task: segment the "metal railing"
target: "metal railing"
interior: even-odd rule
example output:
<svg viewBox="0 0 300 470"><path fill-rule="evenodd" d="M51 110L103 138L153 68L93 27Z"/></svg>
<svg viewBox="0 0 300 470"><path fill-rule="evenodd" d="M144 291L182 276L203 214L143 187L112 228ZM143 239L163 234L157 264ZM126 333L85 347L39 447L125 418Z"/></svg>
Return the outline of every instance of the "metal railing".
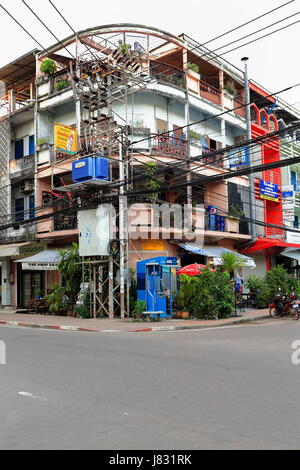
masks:
<svg viewBox="0 0 300 470"><path fill-rule="evenodd" d="M77 211L76 211L66 214L58 214L54 215L54 231L61 231L77 229L78 225L78 220Z"/></svg>
<svg viewBox="0 0 300 470"><path fill-rule="evenodd" d="M151 153L156 154L163 154L180 157L181 158L185 158L187 155L187 149L188 141L183 138L177 138L173 136L165 135L167 136L153 136L151 139Z"/></svg>

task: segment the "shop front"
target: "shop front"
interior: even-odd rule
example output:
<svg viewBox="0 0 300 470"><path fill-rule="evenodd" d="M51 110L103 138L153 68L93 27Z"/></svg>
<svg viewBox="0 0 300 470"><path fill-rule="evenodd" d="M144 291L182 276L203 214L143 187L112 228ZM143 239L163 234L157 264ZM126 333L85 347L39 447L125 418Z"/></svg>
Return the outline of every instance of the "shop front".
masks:
<svg viewBox="0 0 300 470"><path fill-rule="evenodd" d="M59 274L57 270L57 266L60 260L59 252L55 250L45 250L29 258L21 259L16 261L18 277L17 287L17 305L19 309L27 309L29 304L31 301L45 296L53 285L59 283Z"/></svg>

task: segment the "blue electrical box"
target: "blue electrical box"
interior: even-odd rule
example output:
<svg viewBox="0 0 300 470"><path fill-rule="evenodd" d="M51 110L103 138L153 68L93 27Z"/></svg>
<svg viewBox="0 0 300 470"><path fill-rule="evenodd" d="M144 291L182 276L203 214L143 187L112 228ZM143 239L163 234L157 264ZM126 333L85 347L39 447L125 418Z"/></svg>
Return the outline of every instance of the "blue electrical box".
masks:
<svg viewBox="0 0 300 470"><path fill-rule="evenodd" d="M94 159L90 157L87 157L72 163L72 179L76 182L82 182L90 180L94 178Z"/></svg>
<svg viewBox="0 0 300 470"><path fill-rule="evenodd" d="M102 157L98 157L96 158L95 159L95 179L99 179L108 180L109 178L109 163L108 159Z"/></svg>
<svg viewBox="0 0 300 470"><path fill-rule="evenodd" d="M158 315L163 318L172 317L173 311L173 306L178 290L178 280L177 275L178 263L178 259L174 257L159 257L137 262L137 299L146 303L146 314L153 318L157 317Z"/></svg>
<svg viewBox="0 0 300 470"><path fill-rule="evenodd" d="M72 177L73 181L77 183L82 182L89 181L94 179L103 180L109 180L109 163L107 159L100 157L86 157L72 163Z"/></svg>

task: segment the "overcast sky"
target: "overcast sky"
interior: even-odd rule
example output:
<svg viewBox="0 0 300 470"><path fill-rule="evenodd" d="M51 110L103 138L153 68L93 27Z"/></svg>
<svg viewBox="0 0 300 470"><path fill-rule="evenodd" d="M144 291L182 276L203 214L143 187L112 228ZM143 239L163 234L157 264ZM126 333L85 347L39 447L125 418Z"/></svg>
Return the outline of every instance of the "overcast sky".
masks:
<svg viewBox="0 0 300 470"><path fill-rule="evenodd" d="M115 0L108 2L97 0L53 0L57 6L75 30L106 24L125 22L144 24L163 29L174 34L186 33L201 43L205 42L251 19L287 2L289 0L252 0L248 2L233 0L206 2L199 0L150 0ZM241 68L240 58L246 55L252 59L249 65L251 77L273 92L279 91L286 87L300 82L299 40L300 22L288 28L224 56L228 60ZM0 67L37 46L16 23L0 10L1 19L0 38ZM300 10L299 0L295 0L288 5L236 31L208 44L208 48L215 49L293 14ZM4 6L45 46L51 45L56 41L32 15L21 0L0 0L0 3ZM25 0L60 39L68 36L72 33L54 10L48 0ZM220 53L296 21L300 20L300 14L268 29L219 51ZM279 96L300 109L300 87Z"/></svg>

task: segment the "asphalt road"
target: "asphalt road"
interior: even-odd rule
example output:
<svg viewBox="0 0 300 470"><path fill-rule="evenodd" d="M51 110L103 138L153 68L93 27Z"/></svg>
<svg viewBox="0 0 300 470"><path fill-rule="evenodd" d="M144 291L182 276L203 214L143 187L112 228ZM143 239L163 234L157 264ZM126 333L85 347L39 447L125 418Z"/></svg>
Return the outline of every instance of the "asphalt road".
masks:
<svg viewBox="0 0 300 470"><path fill-rule="evenodd" d="M7 349L7 365L0 368L0 449L209 449L299 449L300 423L300 365L291 365L292 341L300 339L300 322L280 321L272 323L211 330L164 333L95 334L36 330L0 327L0 340L5 341Z"/></svg>

